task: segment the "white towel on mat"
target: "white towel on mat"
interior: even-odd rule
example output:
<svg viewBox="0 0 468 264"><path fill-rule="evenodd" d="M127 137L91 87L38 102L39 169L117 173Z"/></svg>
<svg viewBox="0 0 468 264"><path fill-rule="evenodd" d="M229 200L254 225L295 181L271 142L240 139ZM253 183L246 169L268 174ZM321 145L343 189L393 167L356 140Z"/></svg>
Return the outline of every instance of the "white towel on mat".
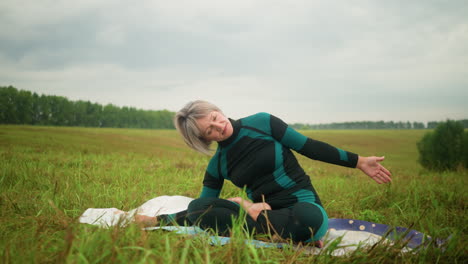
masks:
<svg viewBox="0 0 468 264"><path fill-rule="evenodd" d="M165 214L173 214L187 209L188 205L193 199L185 196L159 196L146 202L137 208L127 212L114 208L89 208L80 216L79 221L81 223L85 223L95 225L102 227L109 227L117 225L125 226L127 224L132 221L135 214L150 216L155 216Z"/></svg>

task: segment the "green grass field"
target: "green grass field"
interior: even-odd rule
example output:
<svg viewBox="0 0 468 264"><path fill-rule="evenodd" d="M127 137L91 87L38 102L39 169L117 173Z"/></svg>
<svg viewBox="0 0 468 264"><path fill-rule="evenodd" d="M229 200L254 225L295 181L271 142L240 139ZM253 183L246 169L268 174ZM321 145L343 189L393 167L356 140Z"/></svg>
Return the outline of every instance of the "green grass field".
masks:
<svg viewBox="0 0 468 264"><path fill-rule="evenodd" d="M396 226L411 227L434 237L444 238L453 235L444 252L436 248L421 249L418 254L402 254L397 247L378 246L372 249L363 249L348 257L332 257L326 254L316 256L289 249L257 249L242 242L246 236L237 228L233 235L233 242L225 246L210 246L207 239L202 237L189 237L163 231L145 232L133 225L126 228L101 229L76 222L85 209L115 207L124 210L132 209L152 198L162 195L180 195L198 197L205 169L210 158L190 150L174 130L152 130L17 126L1 125L0 133L0 263L228 263L353 263L392 263L437 262L462 263L468 261L467 225L468 171L436 173L424 170L417 162L416 143L427 131L413 130L305 131L306 135L362 155L384 155L387 159L382 163L393 173L393 182L389 185L378 185L357 170L322 163L298 156L300 162L311 177L330 218L351 218L377 222ZM227 182L221 195L225 198L239 195L239 190Z"/></svg>

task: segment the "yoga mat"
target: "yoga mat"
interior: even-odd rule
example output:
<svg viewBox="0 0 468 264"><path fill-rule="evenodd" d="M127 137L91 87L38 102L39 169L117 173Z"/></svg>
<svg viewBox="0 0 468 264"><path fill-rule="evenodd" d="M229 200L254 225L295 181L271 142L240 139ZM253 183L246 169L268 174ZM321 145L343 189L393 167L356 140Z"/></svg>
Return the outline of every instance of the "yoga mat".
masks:
<svg viewBox="0 0 468 264"><path fill-rule="evenodd" d="M347 233L352 233L352 234L346 243L357 243L369 240L373 240L369 242L374 244L381 240L382 237L392 241L399 240L405 242L406 246L413 249L421 246L428 245L432 240L432 238L418 231L400 227L392 227L388 225L353 219L347 219L331 218L329 221L329 227L326 235L333 233L331 238L335 239ZM195 226L186 227L180 226L167 226L165 227L147 227L146 230L152 230L163 229L169 231L174 231L180 234L198 235L206 232ZM284 243L271 243L255 240L254 239L254 244L263 246L274 247L281 247L285 245ZM214 236L213 240L213 244L219 244L221 245L229 243L229 237ZM436 245L439 246L443 245L446 241L440 239L436 239Z"/></svg>
<svg viewBox="0 0 468 264"><path fill-rule="evenodd" d="M392 227L388 225L353 219L345 219L331 218L329 221L329 228L324 238L325 242L325 247L335 239L342 239L338 245L341 249L332 251L332 255L344 255L362 246L371 246L382 240L382 236L390 242L400 239L406 244L406 249L409 250L428 245L432 242L432 238L420 232L402 227ZM90 208L85 211L78 220L82 223L85 223L105 228L117 225L125 226L132 222L135 214L140 214L150 216L175 213L186 209L188 205L193 199L188 197L180 196L159 196L146 202L139 207L127 212L114 208ZM178 226L156 227L144 228L147 230L163 229L169 231L174 231L180 234L195 235L208 235L210 234L195 226L188 227ZM290 245L286 243L273 243L256 240L249 240L245 243L250 243L257 247L265 247L282 248ZM210 236L211 244L216 245L223 245L230 242L230 237ZM320 249L313 247L309 247L310 254L320 254ZM436 239L435 246L442 247L446 240Z"/></svg>

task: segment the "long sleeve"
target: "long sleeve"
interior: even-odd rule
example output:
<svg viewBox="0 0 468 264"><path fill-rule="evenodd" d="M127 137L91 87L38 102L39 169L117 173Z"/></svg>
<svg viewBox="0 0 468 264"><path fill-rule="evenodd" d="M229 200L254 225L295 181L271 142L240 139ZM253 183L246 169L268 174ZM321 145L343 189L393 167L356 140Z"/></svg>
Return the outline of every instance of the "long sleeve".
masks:
<svg viewBox="0 0 468 264"><path fill-rule="evenodd" d="M218 157L216 153L215 156L211 159L204 176L203 185L202 191L200 195L200 198L209 197L219 197L224 182L224 178L221 177L218 172Z"/></svg>
<svg viewBox="0 0 468 264"><path fill-rule="evenodd" d="M270 114L270 121L271 133L274 138L283 144L283 145L292 149L303 155L312 159L347 167L355 168L358 160L358 155L335 147L327 143L312 139L305 136L290 127L282 120Z"/></svg>

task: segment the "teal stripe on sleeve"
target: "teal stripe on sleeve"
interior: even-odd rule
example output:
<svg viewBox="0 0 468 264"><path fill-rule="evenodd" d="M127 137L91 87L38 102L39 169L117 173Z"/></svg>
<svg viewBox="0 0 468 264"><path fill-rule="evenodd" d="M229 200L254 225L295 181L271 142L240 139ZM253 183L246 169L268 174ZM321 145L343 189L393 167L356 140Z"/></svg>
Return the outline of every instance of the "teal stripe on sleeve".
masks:
<svg viewBox="0 0 468 264"><path fill-rule="evenodd" d="M200 198L211 197L219 197L221 190L210 188L206 186L203 186L201 196L200 194Z"/></svg>
<svg viewBox="0 0 468 264"><path fill-rule="evenodd" d="M297 151L301 149L302 149L308 138L291 128L292 127L287 127L286 131L281 141L282 144L291 148Z"/></svg>
<svg viewBox="0 0 468 264"><path fill-rule="evenodd" d="M341 150L343 149L336 148L338 151L340 156L340 160L342 161L349 162L348 156L346 152L347 151Z"/></svg>

